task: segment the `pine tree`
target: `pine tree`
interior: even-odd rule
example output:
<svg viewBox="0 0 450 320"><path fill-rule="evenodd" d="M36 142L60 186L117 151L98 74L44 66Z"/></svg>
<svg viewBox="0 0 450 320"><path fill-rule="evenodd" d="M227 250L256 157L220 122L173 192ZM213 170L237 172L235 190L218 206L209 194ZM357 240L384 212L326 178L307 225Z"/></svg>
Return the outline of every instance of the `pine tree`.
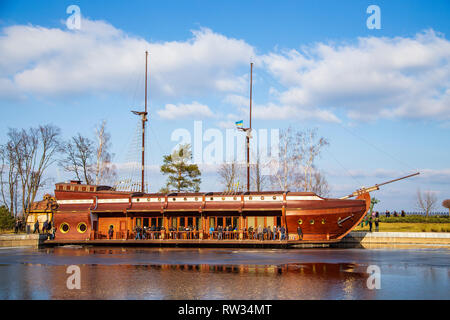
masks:
<svg viewBox="0 0 450 320"><path fill-rule="evenodd" d="M168 190L174 190L178 192L184 191L187 192L198 192L200 189L201 178L200 180L201 173L197 165L188 163L192 159L191 147L188 143L184 145L182 145L170 155L164 156L163 165L159 168L163 174L168 176L167 182L165 187L161 188L160 192L168 192Z"/></svg>

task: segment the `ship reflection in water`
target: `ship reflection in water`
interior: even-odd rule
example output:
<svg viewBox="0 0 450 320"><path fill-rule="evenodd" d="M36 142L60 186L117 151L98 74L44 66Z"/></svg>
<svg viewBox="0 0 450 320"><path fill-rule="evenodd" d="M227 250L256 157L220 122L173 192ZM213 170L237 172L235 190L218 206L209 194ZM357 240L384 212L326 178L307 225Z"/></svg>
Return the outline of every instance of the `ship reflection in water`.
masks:
<svg viewBox="0 0 450 320"><path fill-rule="evenodd" d="M248 249L192 249L59 247L50 249L0 249L0 299L274 299L449 299L449 285L448 248L414 249L378 249L374 250L354 249L316 249L272 250ZM381 268L381 290L371 290L367 288L367 267L374 264ZM69 265L79 265L81 272L81 289L68 290L66 283L69 275L66 271Z"/></svg>

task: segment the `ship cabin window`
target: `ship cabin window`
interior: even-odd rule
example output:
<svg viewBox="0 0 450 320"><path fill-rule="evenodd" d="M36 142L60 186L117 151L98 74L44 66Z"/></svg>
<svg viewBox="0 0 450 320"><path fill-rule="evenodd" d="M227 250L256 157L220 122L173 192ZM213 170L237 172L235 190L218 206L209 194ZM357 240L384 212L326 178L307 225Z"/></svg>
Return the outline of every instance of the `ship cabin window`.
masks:
<svg viewBox="0 0 450 320"><path fill-rule="evenodd" d="M210 217L209 220L209 228L215 228L215 219L214 217Z"/></svg>
<svg viewBox="0 0 450 320"><path fill-rule="evenodd" d="M93 192L94 191L94 187L90 187L90 191Z"/></svg>
<svg viewBox="0 0 450 320"><path fill-rule="evenodd" d="M161 218L157 218L157 223L159 224L156 224L160 227L164 226L163 225L163 219Z"/></svg>
<svg viewBox="0 0 450 320"><path fill-rule="evenodd" d="M70 186L66 186L66 191L70 191L71 187Z"/></svg>
<svg viewBox="0 0 450 320"><path fill-rule="evenodd" d="M217 220L217 227L222 226L223 227L224 226L223 222L223 218L222 217L218 217Z"/></svg>
<svg viewBox="0 0 450 320"><path fill-rule="evenodd" d="M277 216L279 217L276 217L276 224L277 226L281 226L281 217Z"/></svg>
<svg viewBox="0 0 450 320"><path fill-rule="evenodd" d="M226 222L225 220L225 226L228 226L232 224L231 219L231 217L227 217L225 218Z"/></svg>
<svg viewBox="0 0 450 320"><path fill-rule="evenodd" d="M74 187L74 191L78 191L78 187Z"/></svg>
<svg viewBox="0 0 450 320"><path fill-rule="evenodd" d="M82 187L82 191L86 191L86 187Z"/></svg>
<svg viewBox="0 0 450 320"><path fill-rule="evenodd" d="M61 184L59 187L58 185L58 190L63 191L64 189L64 188Z"/></svg>
<svg viewBox="0 0 450 320"><path fill-rule="evenodd" d="M143 218L143 227L149 227L149 218Z"/></svg>
<svg viewBox="0 0 450 320"><path fill-rule="evenodd" d="M60 230L62 233L66 233L68 232L70 228L68 223L64 222L60 225Z"/></svg>
<svg viewBox="0 0 450 320"><path fill-rule="evenodd" d="M156 228L157 224L157 219L155 218L151 218L150 222L151 226L155 226Z"/></svg>
<svg viewBox="0 0 450 320"><path fill-rule="evenodd" d="M179 226L181 227L185 227L185 218L183 217L180 218Z"/></svg>
<svg viewBox="0 0 450 320"><path fill-rule="evenodd" d="M188 217L188 226L194 226L193 219L193 217Z"/></svg>
<svg viewBox="0 0 450 320"><path fill-rule="evenodd" d="M233 217L233 225L232 223L233 228L237 228L239 231L239 218L237 217Z"/></svg>
<svg viewBox="0 0 450 320"><path fill-rule="evenodd" d="M85 233L87 231L87 227L86 223L82 222L80 222L77 227L77 231L80 233Z"/></svg>
<svg viewBox="0 0 450 320"><path fill-rule="evenodd" d="M202 228L202 218L198 217L196 220L196 224L197 230L201 230Z"/></svg>
<svg viewBox="0 0 450 320"><path fill-rule="evenodd" d="M141 224L141 218L136 218L136 226L139 226L140 228Z"/></svg>

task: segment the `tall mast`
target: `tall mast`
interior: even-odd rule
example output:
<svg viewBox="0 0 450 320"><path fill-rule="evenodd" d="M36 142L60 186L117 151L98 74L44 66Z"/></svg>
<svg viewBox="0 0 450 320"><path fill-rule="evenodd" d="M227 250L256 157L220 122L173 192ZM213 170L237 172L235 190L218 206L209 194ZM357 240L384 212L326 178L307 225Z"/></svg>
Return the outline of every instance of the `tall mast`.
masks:
<svg viewBox="0 0 450 320"><path fill-rule="evenodd" d="M141 179L141 192L145 192L145 127L147 120L147 69L148 51L146 51L145 54L145 111L143 112L132 111L132 113L136 114L141 116L142 124L142 158Z"/></svg>
<svg viewBox="0 0 450 320"><path fill-rule="evenodd" d="M249 128L247 132L246 138L247 152L247 190L249 193L250 189L250 143L250 139L252 127L252 74L253 64L251 61L250 67L251 65L250 76L250 106L249 119L250 117L249 124Z"/></svg>

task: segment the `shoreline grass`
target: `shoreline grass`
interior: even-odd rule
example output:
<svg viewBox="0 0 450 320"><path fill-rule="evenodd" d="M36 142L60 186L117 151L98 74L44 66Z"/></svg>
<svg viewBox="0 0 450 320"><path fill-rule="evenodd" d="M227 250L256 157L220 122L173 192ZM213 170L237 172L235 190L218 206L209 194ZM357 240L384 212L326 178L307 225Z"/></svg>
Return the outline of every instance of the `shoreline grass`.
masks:
<svg viewBox="0 0 450 320"><path fill-rule="evenodd" d="M391 223L393 222L379 222L379 232L450 232L450 223L435 223L401 222ZM359 224L353 231L369 231L369 225L365 225L361 228ZM376 231L375 230L375 225L373 222L372 227L372 232Z"/></svg>

